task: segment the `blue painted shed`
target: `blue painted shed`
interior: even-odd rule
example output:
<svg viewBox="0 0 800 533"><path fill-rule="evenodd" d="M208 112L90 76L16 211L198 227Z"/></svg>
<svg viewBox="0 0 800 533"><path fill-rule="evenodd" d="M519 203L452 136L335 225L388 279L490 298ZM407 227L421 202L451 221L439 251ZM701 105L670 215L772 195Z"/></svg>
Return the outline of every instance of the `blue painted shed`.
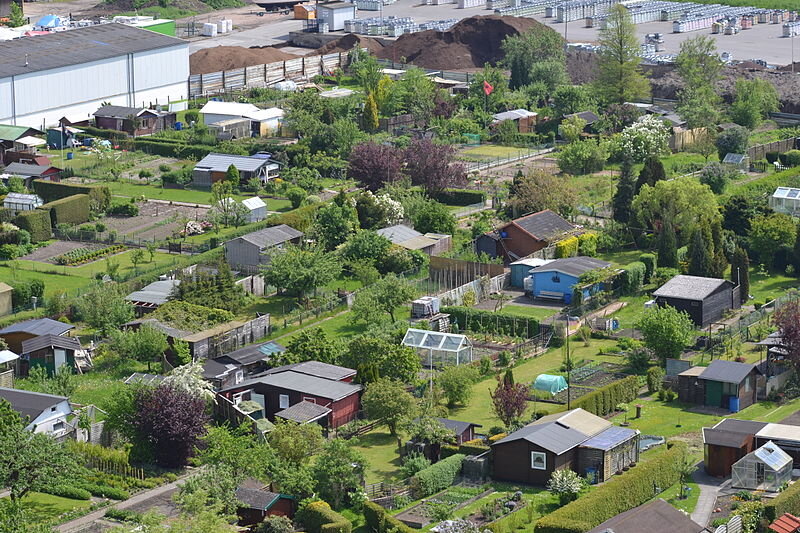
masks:
<svg viewBox="0 0 800 533"><path fill-rule="evenodd" d="M525 258L510 264L510 287L523 288L524 286L524 280L529 274L532 269L542 266L552 261L552 260L533 258Z"/></svg>
<svg viewBox="0 0 800 533"><path fill-rule="evenodd" d="M571 303L573 288L578 282L581 275L589 271L609 267L611 263L590 257L580 256L576 257L557 259L531 271L530 275L533 281L531 291L534 298L562 301L567 304ZM602 289L602 282L584 290L584 300L588 297Z"/></svg>

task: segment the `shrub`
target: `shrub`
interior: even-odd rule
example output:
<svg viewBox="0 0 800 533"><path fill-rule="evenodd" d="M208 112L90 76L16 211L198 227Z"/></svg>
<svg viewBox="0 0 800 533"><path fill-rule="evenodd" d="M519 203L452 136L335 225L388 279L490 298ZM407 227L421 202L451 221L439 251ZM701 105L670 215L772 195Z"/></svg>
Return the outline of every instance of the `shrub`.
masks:
<svg viewBox="0 0 800 533"><path fill-rule="evenodd" d="M644 282L646 270L645 264L639 261L628 264L623 270L622 282L624 292L628 294L634 294L640 291Z"/></svg>
<svg viewBox="0 0 800 533"><path fill-rule="evenodd" d="M91 493L85 489L77 487L64 485L56 485L54 486L49 486L42 490L42 492L56 496L78 500L91 500Z"/></svg>
<svg viewBox="0 0 800 533"><path fill-rule="evenodd" d="M480 455L484 453L490 449L481 439L475 439L463 443L458 449L458 453L460 453L466 456L475 456Z"/></svg>
<svg viewBox="0 0 800 533"><path fill-rule="evenodd" d="M598 416L604 416L616 410L616 406L621 403L626 403L632 401L638 396L639 387L639 380L638 376L629 376L621 380L600 388L580 398L572 403L573 408L580 407L589 412Z"/></svg>
<svg viewBox="0 0 800 533"><path fill-rule="evenodd" d="M683 459L686 453L686 445L682 443L674 443L667 451L645 463L640 463L635 469L615 477L587 494L537 521L534 529L534 533L584 533L610 518L644 503L653 498L653 486L667 488L678 482L680 478L677 466Z"/></svg>
<svg viewBox="0 0 800 533"><path fill-rule="evenodd" d="M785 153L780 155L781 163L785 166L789 167L793 167L800 166L800 150L790 150Z"/></svg>
<svg viewBox="0 0 800 533"><path fill-rule="evenodd" d="M113 205L108 211L109 215L127 216L129 217L138 216L139 212L139 208L136 203L132 202L127 202L122 204Z"/></svg>
<svg viewBox="0 0 800 533"><path fill-rule="evenodd" d="M301 205L307 196L307 192L303 189L295 186L290 188L286 193L286 197L290 201L293 208L296 209L301 206Z"/></svg>
<svg viewBox="0 0 800 533"><path fill-rule="evenodd" d="M50 239L52 236L52 223L49 213L45 211L35 209L30 211L25 211L18 214L14 222L16 226L29 232L32 242L36 243Z"/></svg>
<svg viewBox="0 0 800 533"><path fill-rule="evenodd" d="M84 483L79 486L93 495L97 497L105 497L111 499L123 501L130 498L130 494L126 490L106 485L102 485L90 483Z"/></svg>
<svg viewBox="0 0 800 533"><path fill-rule="evenodd" d="M124 509L110 508L105 511L105 517L108 518L124 522L132 522L137 523L141 521L144 516L140 513Z"/></svg>
<svg viewBox="0 0 800 533"><path fill-rule="evenodd" d="M138 173L138 177L142 179L147 179L153 177L153 172L147 169L141 169Z"/></svg>
<svg viewBox="0 0 800 533"><path fill-rule="evenodd" d="M44 283L40 280L33 280L29 281L21 281L13 283L12 304L15 307L26 306L31 303L31 298L36 296L40 301L43 296L45 287Z"/></svg>
<svg viewBox="0 0 800 533"><path fill-rule="evenodd" d="M598 237L596 233L590 233L584 233L578 236L578 255L592 257L596 255L597 251L597 245Z"/></svg>
<svg viewBox="0 0 800 533"><path fill-rule="evenodd" d="M430 461L423 455L419 453L413 452L405 456L401 470L408 479L431 465Z"/></svg>
<svg viewBox="0 0 800 533"><path fill-rule="evenodd" d="M298 514L296 518L306 529L310 533L351 533L352 529L352 523L346 518L340 514L332 510L329 504L323 501L315 501L305 506Z"/></svg>
<svg viewBox="0 0 800 533"><path fill-rule="evenodd" d="M451 205L466 206L485 202L486 192L476 190L458 189L446 189L431 196L433 199L441 203Z"/></svg>
<svg viewBox="0 0 800 533"><path fill-rule="evenodd" d="M451 314L451 321L457 321L461 329L475 332L498 333L506 334L517 337L531 338L539 334L539 321L533 318L524 319L517 316L499 312L495 313L490 311L460 306L443 307L441 312Z"/></svg>
<svg viewBox="0 0 800 533"><path fill-rule="evenodd" d="M771 521L788 512L795 513L800 509L800 483L794 483L780 493L774 498L768 501L765 505L765 517Z"/></svg>
<svg viewBox="0 0 800 533"><path fill-rule="evenodd" d="M363 512L367 528L372 533L413 533L415 530L404 524L388 513L386 509L379 505L370 501L364 502Z"/></svg>
<svg viewBox="0 0 800 533"><path fill-rule="evenodd" d="M452 485L459 474L465 457L463 454L456 454L445 459L417 473L411 480L410 485L414 494L418 497L427 497Z"/></svg>
<svg viewBox="0 0 800 533"><path fill-rule="evenodd" d="M53 228L60 224L80 224L88 221L90 212L89 203L89 196L86 194L78 194L47 203L37 208L41 210L49 211Z"/></svg>
<svg viewBox="0 0 800 533"><path fill-rule="evenodd" d="M645 265L644 283L649 283L656 268L656 255L649 253L644 253L639 256L639 262Z"/></svg>
<svg viewBox="0 0 800 533"><path fill-rule="evenodd" d="M80 194L84 194L89 195L91 204L98 203L91 206L97 211L105 211L110 204L111 198L111 193L109 187L102 185L85 185L54 182L43 180L33 180L33 189L46 203Z"/></svg>
<svg viewBox="0 0 800 533"><path fill-rule="evenodd" d="M579 242L578 237L571 236L556 243L555 258L564 258L576 256L578 254Z"/></svg>
<svg viewBox="0 0 800 533"><path fill-rule="evenodd" d="M663 387L663 381L665 374L664 368L658 367L652 367L648 369L647 374L647 384L648 392L652 394L653 393L661 391Z"/></svg>

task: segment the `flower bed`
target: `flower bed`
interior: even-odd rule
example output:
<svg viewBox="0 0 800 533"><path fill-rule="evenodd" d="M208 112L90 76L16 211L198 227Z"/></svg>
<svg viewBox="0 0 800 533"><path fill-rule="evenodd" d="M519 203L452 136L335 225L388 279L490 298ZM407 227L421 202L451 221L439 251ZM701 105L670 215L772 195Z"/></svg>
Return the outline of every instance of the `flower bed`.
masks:
<svg viewBox="0 0 800 533"><path fill-rule="evenodd" d="M490 524L503 518L510 514L523 508L528 504L522 497L522 492L516 491L512 493L507 493L481 506L480 510L468 516L467 519L479 526Z"/></svg>
<svg viewBox="0 0 800 533"><path fill-rule="evenodd" d="M120 244L116 244L111 246L97 250L90 248L81 248L75 249L54 258L54 262L59 265L73 266L91 262L105 256L119 252L126 248Z"/></svg>
<svg viewBox="0 0 800 533"><path fill-rule="evenodd" d="M397 515L398 519L407 525L414 527L421 528L434 521L441 521L451 518L454 511L490 494L492 490L484 490L480 488L473 488L458 486L453 486L424 500L419 504Z"/></svg>

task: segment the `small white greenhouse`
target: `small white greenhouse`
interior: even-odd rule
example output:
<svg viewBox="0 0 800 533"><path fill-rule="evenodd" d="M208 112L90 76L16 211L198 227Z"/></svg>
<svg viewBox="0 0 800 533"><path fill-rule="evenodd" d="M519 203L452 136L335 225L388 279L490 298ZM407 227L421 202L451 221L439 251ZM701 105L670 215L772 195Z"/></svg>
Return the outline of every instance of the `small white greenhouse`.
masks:
<svg viewBox="0 0 800 533"><path fill-rule="evenodd" d="M769 199L769 206L776 212L796 216L800 213L800 189L787 187L778 187Z"/></svg>
<svg viewBox="0 0 800 533"><path fill-rule="evenodd" d="M792 457L771 441L768 442L756 450L746 455L732 466L732 487L754 490L761 490L771 492L779 492L784 484L790 481L792 477L792 468L793 462Z"/></svg>
<svg viewBox="0 0 800 533"><path fill-rule="evenodd" d="M416 349L422 360L423 365L427 367L436 366L451 366L471 363L473 359L473 350L471 341L464 335L460 334L447 333L409 328L403 339L402 344Z"/></svg>

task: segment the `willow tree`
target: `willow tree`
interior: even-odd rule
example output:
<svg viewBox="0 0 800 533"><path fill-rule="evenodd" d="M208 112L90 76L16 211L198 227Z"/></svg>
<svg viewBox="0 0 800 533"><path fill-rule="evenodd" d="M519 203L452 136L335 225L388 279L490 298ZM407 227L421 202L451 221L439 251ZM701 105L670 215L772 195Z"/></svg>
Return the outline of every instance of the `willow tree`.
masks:
<svg viewBox="0 0 800 533"><path fill-rule="evenodd" d="M598 79L596 83L598 95L606 102L620 104L645 98L650 95L650 84L643 74L640 65L641 61L640 48L636 34L635 26L626 7L620 4L616 4L609 10L606 22L606 27L600 31L600 41L601 47Z"/></svg>

